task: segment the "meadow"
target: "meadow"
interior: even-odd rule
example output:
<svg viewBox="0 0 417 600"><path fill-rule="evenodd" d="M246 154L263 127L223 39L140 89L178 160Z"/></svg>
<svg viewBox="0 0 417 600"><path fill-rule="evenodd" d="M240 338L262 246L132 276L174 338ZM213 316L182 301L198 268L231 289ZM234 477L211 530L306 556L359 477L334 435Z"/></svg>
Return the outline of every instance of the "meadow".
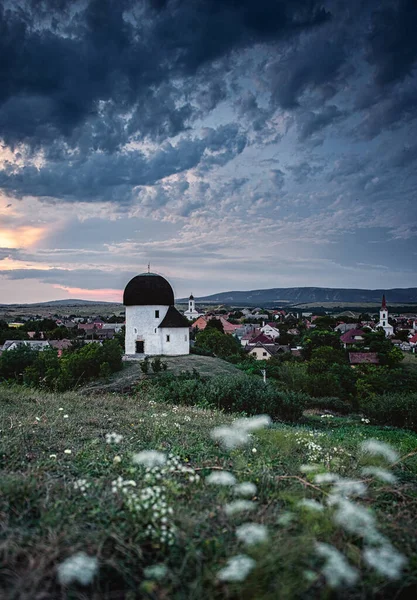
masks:
<svg viewBox="0 0 417 600"><path fill-rule="evenodd" d="M106 599L249 599L264 600L300 598L407 598L417 590L417 435L410 431L374 425L365 415L336 416L329 412L309 411L297 425L276 421L268 426L267 419L243 420L241 415L157 401L152 388L142 384L134 394L51 393L3 383L0 387L0 456L1 466L0 517L0 597L5 600Z"/></svg>

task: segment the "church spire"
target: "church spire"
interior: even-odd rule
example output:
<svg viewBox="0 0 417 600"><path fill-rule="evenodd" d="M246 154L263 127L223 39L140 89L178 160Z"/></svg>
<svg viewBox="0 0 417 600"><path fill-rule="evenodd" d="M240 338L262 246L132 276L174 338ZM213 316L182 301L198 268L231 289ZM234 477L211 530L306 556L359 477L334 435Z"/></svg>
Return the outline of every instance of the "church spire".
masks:
<svg viewBox="0 0 417 600"><path fill-rule="evenodd" d="M386 304L385 294L383 294L382 301L381 309L384 310L386 310L387 307Z"/></svg>

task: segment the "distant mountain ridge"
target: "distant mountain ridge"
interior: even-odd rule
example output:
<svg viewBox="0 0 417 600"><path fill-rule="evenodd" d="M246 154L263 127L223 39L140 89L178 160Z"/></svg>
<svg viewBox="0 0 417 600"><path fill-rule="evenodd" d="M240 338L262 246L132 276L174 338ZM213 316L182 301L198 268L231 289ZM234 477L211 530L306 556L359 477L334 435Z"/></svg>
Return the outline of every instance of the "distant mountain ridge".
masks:
<svg viewBox="0 0 417 600"><path fill-rule="evenodd" d="M55 300L42 302L32 303L26 303L0 304L0 307L25 306L78 306L91 304L98 305L103 305L120 304L122 303L113 302L88 300L76 299L63 299L61 300Z"/></svg>
<svg viewBox="0 0 417 600"><path fill-rule="evenodd" d="M388 304L392 302L405 304L417 302L417 288L402 288L369 290L369 289L332 288L310 287L293 287L291 288L276 288L245 291L232 291L219 293L201 297L195 297L196 303L228 304L254 306L327 302L347 302L351 303L380 302L384 293ZM177 299L177 303L188 302L187 298Z"/></svg>

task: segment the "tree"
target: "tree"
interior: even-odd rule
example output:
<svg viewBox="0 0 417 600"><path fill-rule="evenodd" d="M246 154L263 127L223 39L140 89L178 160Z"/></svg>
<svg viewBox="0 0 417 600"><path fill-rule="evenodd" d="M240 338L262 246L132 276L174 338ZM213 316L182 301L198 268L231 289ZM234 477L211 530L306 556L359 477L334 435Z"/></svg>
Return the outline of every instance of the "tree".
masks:
<svg viewBox="0 0 417 600"><path fill-rule="evenodd" d="M232 336L227 334L221 333L218 329L205 327L207 328L203 331L198 333L196 337L196 346L206 351L211 352L220 358L224 358L242 352L242 348L238 340Z"/></svg>
<svg viewBox="0 0 417 600"><path fill-rule="evenodd" d="M35 362L38 354L38 350L32 350L29 346L22 344L15 349L4 351L0 357L0 379L10 380L11 379L22 383L25 369L32 366Z"/></svg>
<svg viewBox="0 0 417 600"><path fill-rule="evenodd" d="M316 327L316 329L325 330L333 330L336 325L336 319L332 317L329 315L323 315L325 316L320 316L314 320L314 324Z"/></svg>
<svg viewBox="0 0 417 600"><path fill-rule="evenodd" d="M304 334L302 342L302 355L308 361L311 357L314 349L324 346L329 346L337 350L341 350L340 334L337 332L332 332L324 330L318 330L314 329L307 332Z"/></svg>
<svg viewBox="0 0 417 600"><path fill-rule="evenodd" d="M220 319L212 318L207 323L206 329L215 329L221 332L222 333L224 333L224 330L222 322L221 323Z"/></svg>

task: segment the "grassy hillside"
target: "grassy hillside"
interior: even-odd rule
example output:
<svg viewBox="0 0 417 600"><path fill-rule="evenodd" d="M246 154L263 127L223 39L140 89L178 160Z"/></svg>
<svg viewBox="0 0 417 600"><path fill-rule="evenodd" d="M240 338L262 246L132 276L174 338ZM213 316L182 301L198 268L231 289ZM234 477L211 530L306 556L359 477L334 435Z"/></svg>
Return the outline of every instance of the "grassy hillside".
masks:
<svg viewBox="0 0 417 600"><path fill-rule="evenodd" d="M86 397L82 393L49 394L20 387L0 386L1 533L0 548L0 597L6 600L109 599L254 599L407 597L417 586L417 535L415 519L417 504L417 434L373 426L359 419L315 416L299 427L276 423L271 428L252 432L248 445L229 450L209 436L213 427L231 423L236 416L195 408L156 403L143 387L140 397L112 394ZM62 562L80 551L98 559L98 572L90 585L71 584L60 586L65 580ZM347 519L332 501L331 484L317 481L315 474L299 470L304 464L322 464L316 470L337 473L343 478L345 502L355 509ZM231 472L239 483L249 482L258 486L244 500L250 503L243 512L230 514L230 506L240 488L208 484L206 477L224 470ZM360 444L369 437L391 443L402 457L390 468L383 457L360 452ZM132 462L132 454L152 449L169 455L167 467L149 472ZM249 546L250 535L237 527L248 521L268 528L266 540ZM394 485L360 471L367 464L383 466L398 479ZM380 573L366 563L364 548L379 549L382 538L386 553L376 561ZM338 555L325 558L328 547L315 545L318 541L339 548L356 574L347 585L351 573ZM362 498L355 498L350 478L368 487ZM244 554L247 558L229 571L222 571L233 556ZM106 433L124 436L118 443L106 443ZM230 580L242 576L246 566L253 568L241 582ZM399 552L408 559L401 574ZM225 438L230 443L237 430L235 425ZM335 597L330 589L336 578L339 586ZM85 559L78 571L89 571ZM361 526L349 532L349 522Z"/></svg>

